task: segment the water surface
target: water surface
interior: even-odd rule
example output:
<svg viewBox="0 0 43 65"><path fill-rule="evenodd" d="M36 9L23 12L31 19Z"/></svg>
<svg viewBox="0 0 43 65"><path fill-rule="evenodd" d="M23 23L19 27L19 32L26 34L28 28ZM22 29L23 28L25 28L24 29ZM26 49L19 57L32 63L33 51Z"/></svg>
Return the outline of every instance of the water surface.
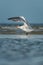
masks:
<svg viewBox="0 0 43 65"><path fill-rule="evenodd" d="M43 35L0 35L0 65L43 65Z"/></svg>

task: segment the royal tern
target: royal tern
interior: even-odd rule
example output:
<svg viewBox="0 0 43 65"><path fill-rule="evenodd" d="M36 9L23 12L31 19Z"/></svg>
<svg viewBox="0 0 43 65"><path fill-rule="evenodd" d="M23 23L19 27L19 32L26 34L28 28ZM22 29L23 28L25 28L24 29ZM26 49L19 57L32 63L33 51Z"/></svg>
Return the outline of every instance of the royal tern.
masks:
<svg viewBox="0 0 43 65"><path fill-rule="evenodd" d="M30 25L28 21L27 23L27 19L26 21L25 17L21 16L16 16L18 17L12 17L7 19L10 20L18 22L23 22L23 24L24 25L20 26L19 25L15 27L19 28L28 33L29 32L33 31L32 27Z"/></svg>

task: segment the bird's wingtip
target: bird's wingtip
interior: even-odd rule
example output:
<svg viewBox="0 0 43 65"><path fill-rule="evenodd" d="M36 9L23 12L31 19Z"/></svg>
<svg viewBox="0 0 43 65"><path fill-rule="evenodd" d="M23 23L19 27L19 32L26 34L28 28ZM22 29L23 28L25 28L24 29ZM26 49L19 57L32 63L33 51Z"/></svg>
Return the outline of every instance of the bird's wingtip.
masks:
<svg viewBox="0 0 43 65"><path fill-rule="evenodd" d="M8 18L8 20L11 20L11 18Z"/></svg>

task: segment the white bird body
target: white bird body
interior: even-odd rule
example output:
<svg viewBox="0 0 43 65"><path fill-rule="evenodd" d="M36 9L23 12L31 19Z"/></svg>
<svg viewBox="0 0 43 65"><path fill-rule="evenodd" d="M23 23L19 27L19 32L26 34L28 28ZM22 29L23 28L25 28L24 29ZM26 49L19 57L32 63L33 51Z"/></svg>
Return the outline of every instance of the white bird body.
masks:
<svg viewBox="0 0 43 65"><path fill-rule="evenodd" d="M24 25L16 27L19 28L26 32L31 32L32 30L33 29L29 29L28 25L24 22Z"/></svg>

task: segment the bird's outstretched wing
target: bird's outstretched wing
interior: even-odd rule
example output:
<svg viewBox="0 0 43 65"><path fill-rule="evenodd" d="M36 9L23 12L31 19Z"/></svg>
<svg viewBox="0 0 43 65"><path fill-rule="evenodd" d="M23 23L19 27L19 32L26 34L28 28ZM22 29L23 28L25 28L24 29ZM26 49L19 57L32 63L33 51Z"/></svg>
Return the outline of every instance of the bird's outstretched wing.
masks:
<svg viewBox="0 0 43 65"><path fill-rule="evenodd" d="M16 21L19 22L17 21L21 21L25 22L25 18L22 16L17 16L19 17L13 17L7 19L9 20Z"/></svg>

